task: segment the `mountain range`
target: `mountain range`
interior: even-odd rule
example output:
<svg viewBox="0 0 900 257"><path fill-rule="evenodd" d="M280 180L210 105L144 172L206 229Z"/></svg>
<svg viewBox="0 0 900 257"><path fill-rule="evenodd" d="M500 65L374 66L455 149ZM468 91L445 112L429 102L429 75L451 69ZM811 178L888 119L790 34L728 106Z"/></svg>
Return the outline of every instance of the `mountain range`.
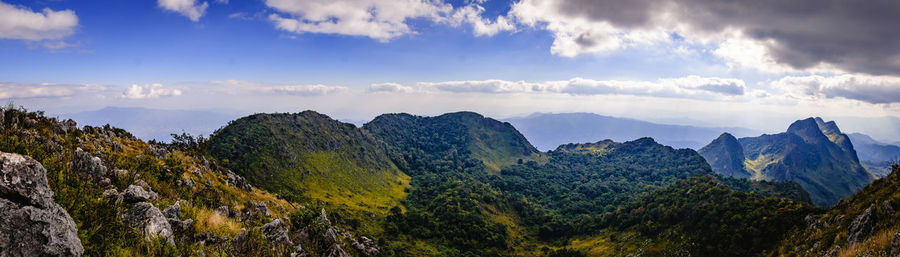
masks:
<svg viewBox="0 0 900 257"><path fill-rule="evenodd" d="M840 132L835 123L812 118L794 122L785 133L739 138L723 133L700 151L673 148L648 137L620 141L606 140L561 144L549 151L541 152L512 124L471 112L449 113L433 117L386 113L359 127L315 112L256 114L229 121L208 138L180 135L168 143L143 141L125 130L111 126L77 126L76 121L51 118L21 109L0 109L0 191L0 236L15 234L15 244L34 244L42 247L0 247L0 255L265 256L764 256L823 255L838 247L854 254L871 242L879 255L892 251L883 239L894 235L893 174L853 194L874 179L859 163L852 138ZM63 231L67 237L47 236L52 231ZM22 215L36 210L48 216Z"/></svg>
<svg viewBox="0 0 900 257"><path fill-rule="evenodd" d="M765 134L758 137L748 137L737 139L726 132L698 151L709 162L715 172L725 175L762 180L790 180L798 183L809 192L814 203L821 206L830 206L847 197L872 181L875 177L864 168L860 163L850 137L842 133L833 121L826 122L817 117L796 121L789 126L786 132L771 135Z"/></svg>

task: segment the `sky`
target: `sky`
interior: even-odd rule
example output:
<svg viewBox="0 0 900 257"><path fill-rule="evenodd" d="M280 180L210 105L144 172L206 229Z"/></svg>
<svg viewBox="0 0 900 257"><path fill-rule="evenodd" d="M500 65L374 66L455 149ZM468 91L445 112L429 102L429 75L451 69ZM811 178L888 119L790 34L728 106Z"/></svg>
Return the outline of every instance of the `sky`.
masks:
<svg viewBox="0 0 900 257"><path fill-rule="evenodd" d="M499 118L525 115L536 112L587 112L668 123L715 126L737 126L774 131L783 130L790 121L812 116L834 119L845 116L864 124L865 118L900 117L900 1L794 0L725 1L717 0L457 0L140 0L118 1L84 0L0 0L0 99L51 113L75 113L111 106L179 110L213 110L236 113L318 111L339 119L367 120L381 113L407 112L426 116L466 109Z"/></svg>

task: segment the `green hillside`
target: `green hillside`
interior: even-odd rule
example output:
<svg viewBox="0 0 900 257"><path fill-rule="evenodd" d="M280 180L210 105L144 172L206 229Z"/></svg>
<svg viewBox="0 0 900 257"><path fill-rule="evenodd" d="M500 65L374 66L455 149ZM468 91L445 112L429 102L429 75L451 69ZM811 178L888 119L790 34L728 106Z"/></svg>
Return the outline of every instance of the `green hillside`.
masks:
<svg viewBox="0 0 900 257"><path fill-rule="evenodd" d="M744 169L754 180L791 180L801 185L809 194L815 204L821 206L830 206L849 196L873 180L874 176L867 171L859 162L852 144L847 136L841 133L834 122L824 122L819 118L810 118L793 122L786 132L772 135L765 135L738 139L740 150L726 137L720 137L700 151L712 165L713 170L722 174L738 174L738 178L744 176L739 170ZM743 152L743 164L738 166L736 160L739 152Z"/></svg>
<svg viewBox="0 0 900 257"><path fill-rule="evenodd" d="M252 183L292 201L314 199L349 208L384 214L405 196L404 189L408 188L409 178L394 165L382 146L371 136L351 124L343 123L312 111L291 114L256 114L233 121L212 135L207 146L210 155L221 161L223 165L245 177Z"/></svg>

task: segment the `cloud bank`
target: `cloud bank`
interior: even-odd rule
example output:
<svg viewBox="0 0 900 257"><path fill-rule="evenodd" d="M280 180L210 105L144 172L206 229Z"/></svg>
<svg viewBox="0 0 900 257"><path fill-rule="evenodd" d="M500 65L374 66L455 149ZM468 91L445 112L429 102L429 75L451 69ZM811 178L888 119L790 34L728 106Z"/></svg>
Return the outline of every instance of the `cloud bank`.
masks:
<svg viewBox="0 0 900 257"><path fill-rule="evenodd" d="M107 87L98 85L65 85L61 84L35 83L18 83L0 82L0 98L8 99L29 98L41 98L64 97L73 96L77 94L103 91Z"/></svg>
<svg viewBox="0 0 900 257"><path fill-rule="evenodd" d="M740 96L744 95L746 88L744 81L738 79L691 76L677 78L666 78L655 81L594 80L593 79L575 78L568 80L539 82L539 83L520 81L492 80L460 81L432 82L418 82L419 87L440 91L459 93L491 93L496 94L519 93L556 93L574 95L624 95L647 96L675 98L690 98L711 99Z"/></svg>
<svg viewBox="0 0 900 257"><path fill-rule="evenodd" d="M824 98L843 98L857 100L869 103L880 104L900 103L900 78L889 76L876 76L853 74L843 74L845 75L827 76L812 75L808 76L791 76L785 77L771 83L773 87L787 91L791 95L795 97Z"/></svg>

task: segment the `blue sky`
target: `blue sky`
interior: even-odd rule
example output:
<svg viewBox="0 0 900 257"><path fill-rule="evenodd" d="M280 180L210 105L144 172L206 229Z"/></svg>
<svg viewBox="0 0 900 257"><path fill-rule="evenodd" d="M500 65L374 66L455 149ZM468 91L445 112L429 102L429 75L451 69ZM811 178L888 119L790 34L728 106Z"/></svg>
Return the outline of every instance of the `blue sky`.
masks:
<svg viewBox="0 0 900 257"><path fill-rule="evenodd" d="M872 3L867 6L845 6L839 1L796 1L801 8L785 9L770 0L758 5L735 4L727 8L745 10L747 17L736 16L705 0L624 1L538 0L491 1L388 0L136 0L132 1L0 0L0 31L0 96L32 108L61 113L97 109L107 106L131 106L166 109L211 109L238 112L318 110L341 118L366 119L383 112L408 112L428 114L470 109L494 116L511 116L537 112L563 112L580 111L661 121L700 120L707 124L767 127L805 116L862 117L900 116L900 39L887 32L899 19L890 16L858 15L854 11L875 8L900 10L895 3ZM808 20L798 20L792 11L804 9ZM678 10L709 13L706 17Z"/></svg>

